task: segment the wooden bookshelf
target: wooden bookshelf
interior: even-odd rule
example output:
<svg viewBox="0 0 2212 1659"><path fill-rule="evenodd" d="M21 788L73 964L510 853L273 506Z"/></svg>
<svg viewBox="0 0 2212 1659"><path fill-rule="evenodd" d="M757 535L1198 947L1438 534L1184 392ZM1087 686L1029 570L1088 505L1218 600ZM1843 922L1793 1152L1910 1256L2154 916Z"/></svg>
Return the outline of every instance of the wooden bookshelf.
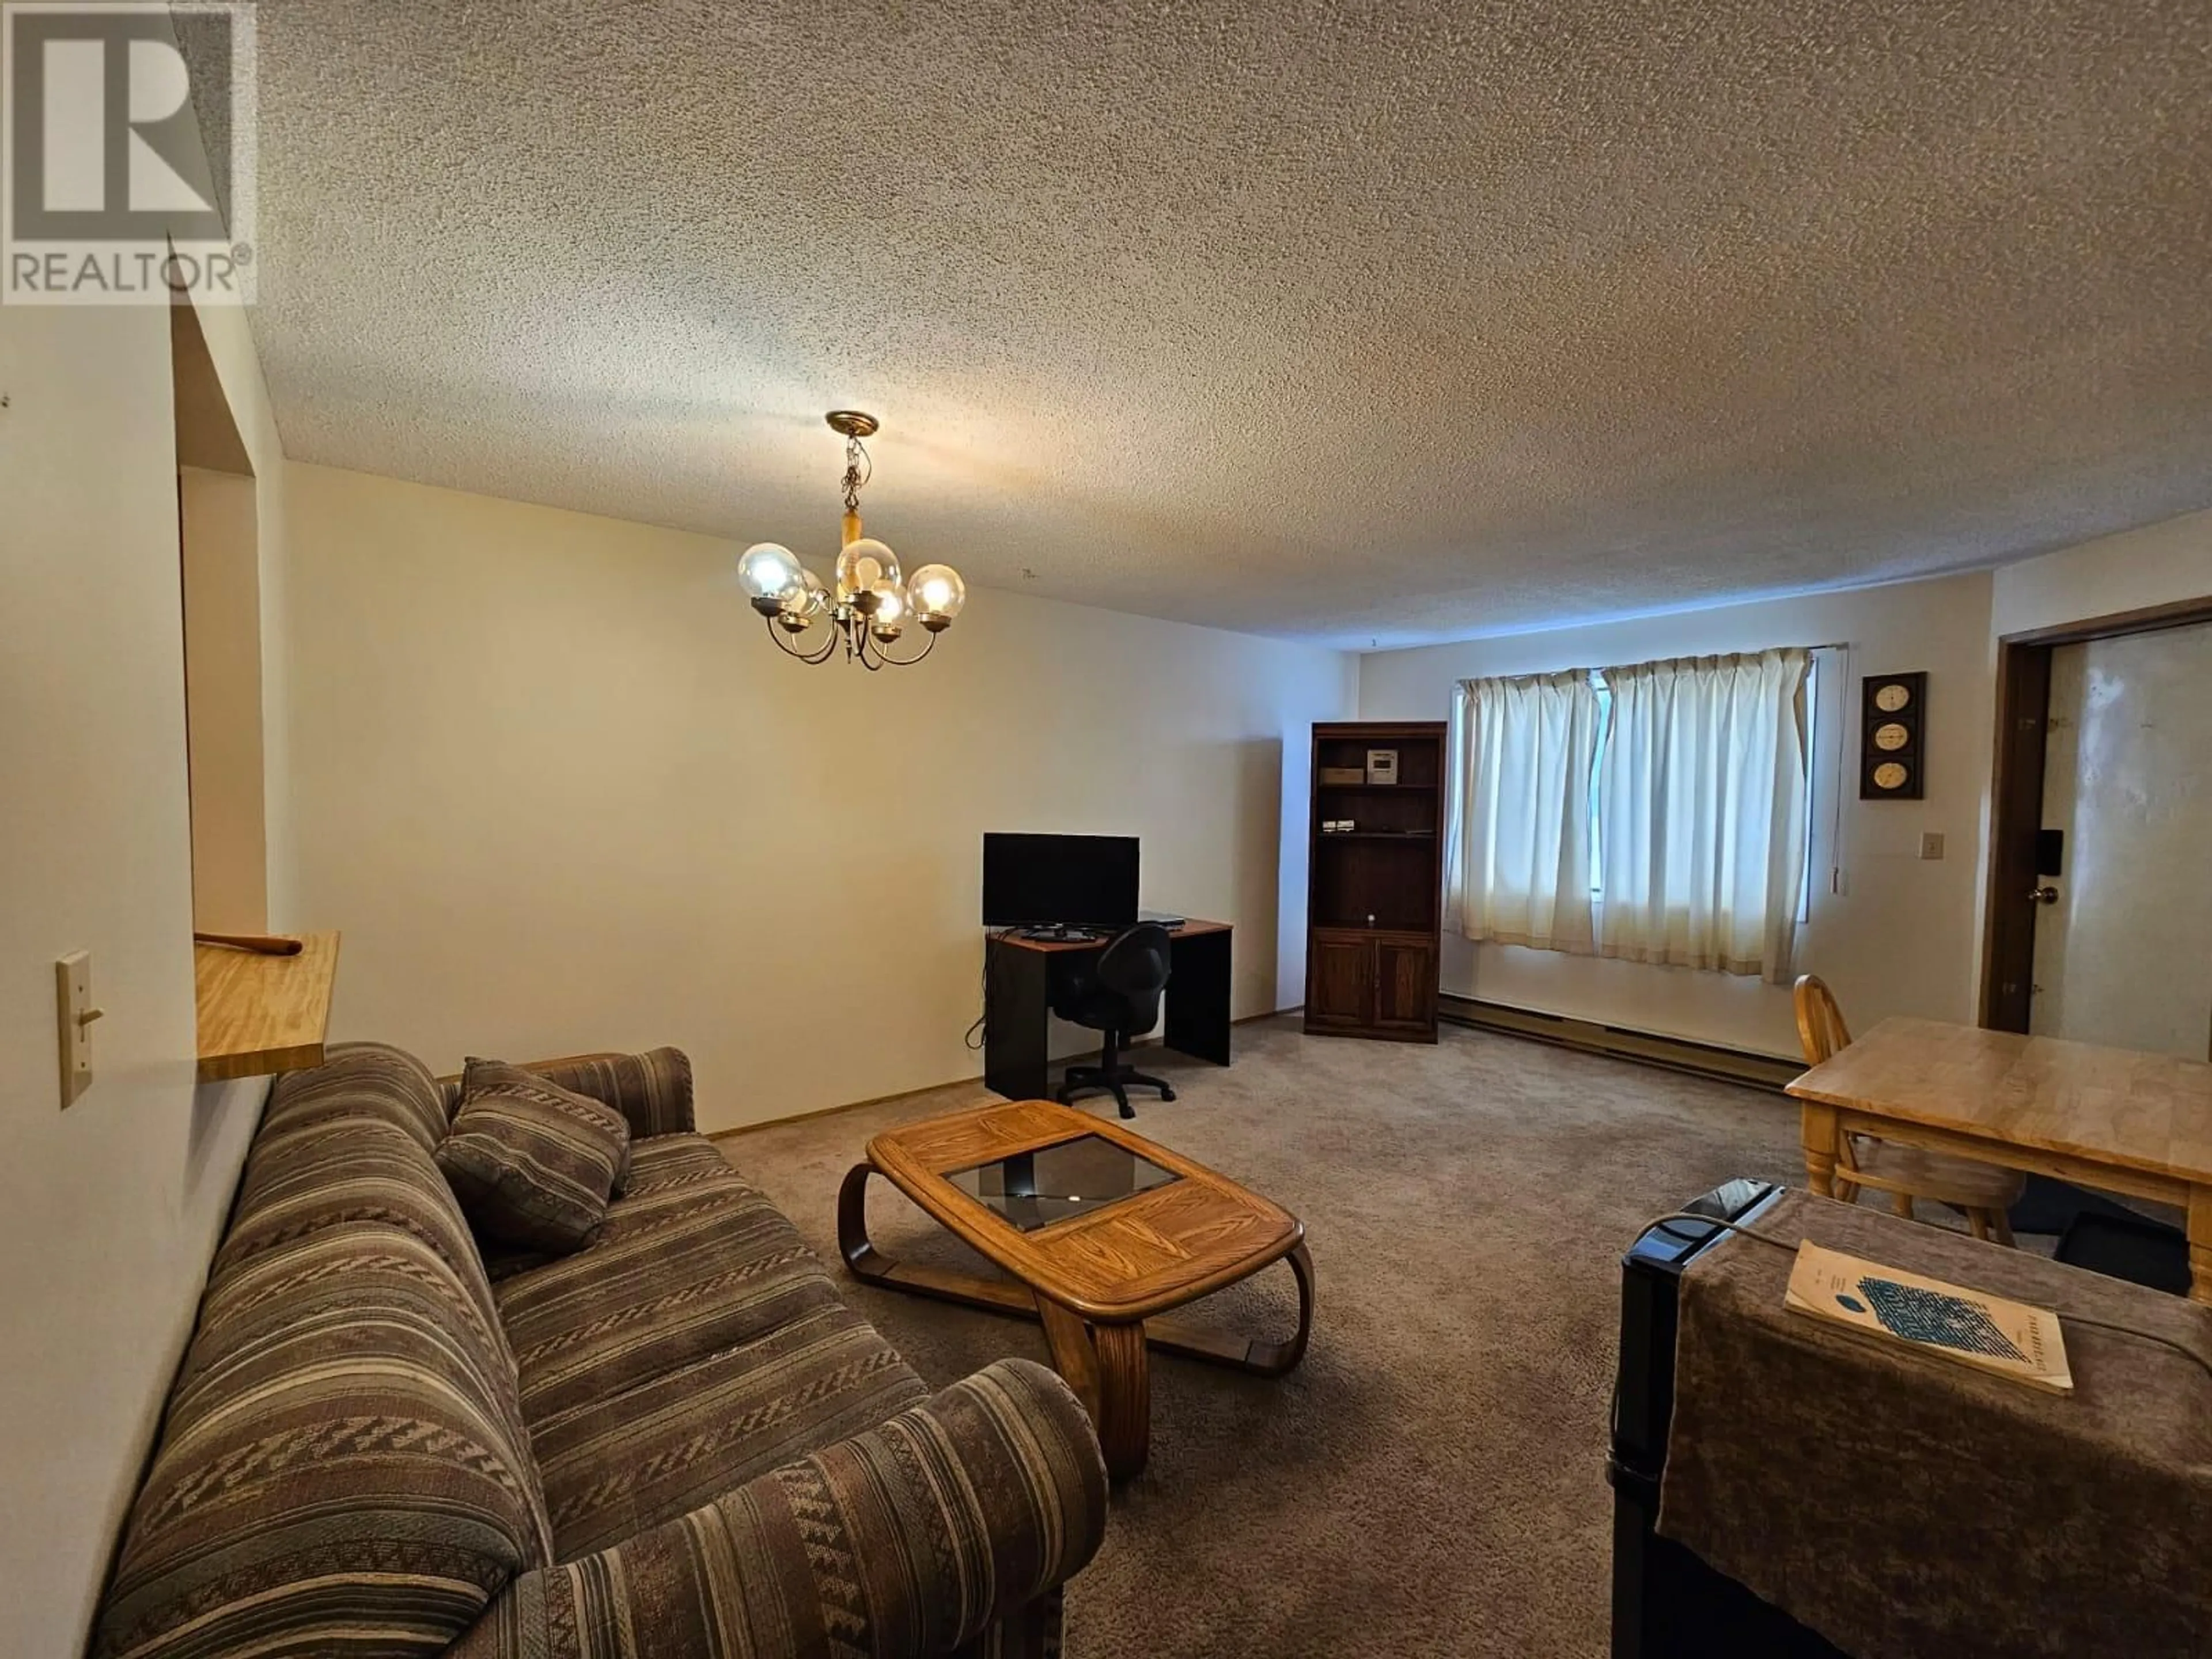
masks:
<svg viewBox="0 0 2212 1659"><path fill-rule="evenodd" d="M1305 1030L1310 1033L1432 1042L1437 1040L1446 727L1443 722L1340 722L1316 724L1312 732ZM1324 770L1358 767L1364 775L1370 750L1394 750L1399 757L1396 783L1323 782ZM1323 831L1324 822L1352 821L1352 830Z"/></svg>

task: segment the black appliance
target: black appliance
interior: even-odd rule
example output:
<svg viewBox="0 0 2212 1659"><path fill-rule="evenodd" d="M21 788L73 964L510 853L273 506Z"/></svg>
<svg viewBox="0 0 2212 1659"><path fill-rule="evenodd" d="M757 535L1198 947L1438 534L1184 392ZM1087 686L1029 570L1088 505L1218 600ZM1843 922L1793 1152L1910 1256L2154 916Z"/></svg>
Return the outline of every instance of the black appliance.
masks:
<svg viewBox="0 0 2212 1659"><path fill-rule="evenodd" d="M1139 918L1139 840L1133 836L993 833L983 836L982 922L986 927L1078 927L1118 928L1133 924Z"/></svg>
<svg viewBox="0 0 2212 1659"><path fill-rule="evenodd" d="M1647 1228L1622 1258L1621 1327L1607 1478L1614 1494L1611 1653L1614 1659L1713 1659L1721 1655L1759 1655L1763 1659L1849 1659L1838 1649L1684 1547L1655 1532L1673 1407L1679 1281L1686 1265L1728 1230L1707 1222L1669 1221ZM1769 1183L1738 1179L1681 1206L1686 1211L1753 1224L1783 1189Z"/></svg>

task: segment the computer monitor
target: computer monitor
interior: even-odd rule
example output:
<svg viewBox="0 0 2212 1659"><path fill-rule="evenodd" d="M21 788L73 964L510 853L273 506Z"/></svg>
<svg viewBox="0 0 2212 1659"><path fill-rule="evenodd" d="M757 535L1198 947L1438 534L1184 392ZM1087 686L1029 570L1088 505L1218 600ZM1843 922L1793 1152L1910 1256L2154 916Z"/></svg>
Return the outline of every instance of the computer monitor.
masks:
<svg viewBox="0 0 2212 1659"><path fill-rule="evenodd" d="M1138 920L1139 840L1132 836L986 833L983 837L982 921L987 927L1064 925L1120 927Z"/></svg>

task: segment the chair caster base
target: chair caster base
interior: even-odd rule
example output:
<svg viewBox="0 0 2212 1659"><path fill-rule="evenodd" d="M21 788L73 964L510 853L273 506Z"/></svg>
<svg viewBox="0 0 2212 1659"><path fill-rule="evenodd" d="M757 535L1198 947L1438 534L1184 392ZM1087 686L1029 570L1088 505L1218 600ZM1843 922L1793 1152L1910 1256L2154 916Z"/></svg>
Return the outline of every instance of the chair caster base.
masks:
<svg viewBox="0 0 2212 1659"><path fill-rule="evenodd" d="M1108 1093L1115 1099L1120 1117L1127 1120L1137 1115L1128 1099L1127 1088L1133 1086L1156 1089L1164 1103L1176 1100L1176 1091L1164 1079L1116 1066L1110 1073L1102 1066L1068 1066L1062 1085L1055 1097L1061 1104L1073 1104L1079 1095L1089 1093Z"/></svg>

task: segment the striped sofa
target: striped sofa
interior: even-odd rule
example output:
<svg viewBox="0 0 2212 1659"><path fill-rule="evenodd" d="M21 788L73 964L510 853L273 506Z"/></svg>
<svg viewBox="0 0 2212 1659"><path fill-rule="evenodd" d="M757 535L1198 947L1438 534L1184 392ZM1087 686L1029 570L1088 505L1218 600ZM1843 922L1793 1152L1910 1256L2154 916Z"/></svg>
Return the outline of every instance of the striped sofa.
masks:
<svg viewBox="0 0 2212 1659"><path fill-rule="evenodd" d="M485 1260L432 1158L453 1103L423 1065L396 1048L353 1044L274 1086L93 1634L93 1659L367 1659L445 1653L471 1659L714 1659L727 1656L1043 1656L1060 1651L1060 1588L1097 1550L1107 1507L1102 1457L1080 1404L1052 1372L1026 1361L1000 1361L935 1395L836 1291L789 1223L694 1130L690 1066L678 1051L561 1063L547 1074L622 1111L633 1130L631 1176L605 1222L574 1255Z"/></svg>

